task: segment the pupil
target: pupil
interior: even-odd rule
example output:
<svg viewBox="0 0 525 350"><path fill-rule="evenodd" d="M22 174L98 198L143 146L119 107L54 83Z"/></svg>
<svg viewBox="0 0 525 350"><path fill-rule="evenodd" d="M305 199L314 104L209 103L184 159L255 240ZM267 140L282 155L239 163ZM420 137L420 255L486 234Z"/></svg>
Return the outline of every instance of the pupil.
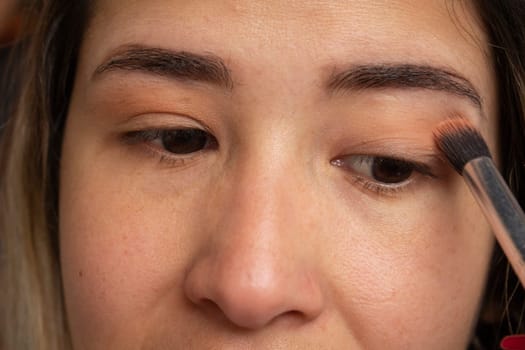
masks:
<svg viewBox="0 0 525 350"><path fill-rule="evenodd" d="M411 164L407 162L399 160L387 158L376 158L373 163L372 168L372 175L374 179L380 182L387 183L398 183L403 181L409 178L413 172L413 168Z"/></svg>
<svg viewBox="0 0 525 350"><path fill-rule="evenodd" d="M161 138L163 146L169 152L177 154L187 154L196 152L206 147L208 140L208 135L205 131L197 129L182 129L178 130L172 130L163 132Z"/></svg>

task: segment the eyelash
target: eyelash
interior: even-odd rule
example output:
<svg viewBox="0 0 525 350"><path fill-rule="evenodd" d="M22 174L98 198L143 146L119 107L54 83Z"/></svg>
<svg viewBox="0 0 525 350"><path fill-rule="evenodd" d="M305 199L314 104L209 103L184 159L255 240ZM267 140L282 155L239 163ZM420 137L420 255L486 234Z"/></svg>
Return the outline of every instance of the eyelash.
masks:
<svg viewBox="0 0 525 350"><path fill-rule="evenodd" d="M389 197L393 197L411 188L417 180L413 178L419 175L431 178L438 178L431 169L431 168L428 164L417 161L410 160L403 157L376 155L350 155L336 158L332 160L331 164L338 167L346 168L345 170L350 172L354 183L360 185L364 189L380 196ZM382 159L402 163L407 165L411 168L411 172L408 178L398 183L388 184L373 180L369 176L365 175L359 174L354 170L345 165L343 160L343 158L356 157L362 159Z"/></svg>
<svg viewBox="0 0 525 350"><path fill-rule="evenodd" d="M381 196L389 197L393 197L412 187L415 174L425 176L431 178L436 178L429 165L424 163L407 159L403 157L376 155L346 155L332 160L330 163L335 166L340 167L351 173L354 182L366 190ZM218 143L214 136L202 129L180 127L182 128L162 129L151 129L131 131L124 133L122 137L125 143L131 145L136 145L143 144L148 147L142 147L148 154L157 158L160 163L175 167L181 167L194 160L203 152L207 150L216 148ZM410 173L407 179L397 182L386 183L374 180L368 175L360 174L348 164L353 165L362 165L374 159L388 161L409 167ZM205 143L194 151L183 153L177 153L167 150L162 138L178 132L196 132L201 136L207 137ZM162 144L155 146L151 144L156 141Z"/></svg>
<svg viewBox="0 0 525 350"><path fill-rule="evenodd" d="M181 167L194 160L202 153L206 151L217 147L217 141L213 135L206 131L198 128L178 127L180 128L164 129L151 129L130 131L123 134L122 138L125 144L132 145L136 145L143 144L147 146L142 148L150 155L158 158L159 163L165 164L169 166ZM202 147L190 152L180 153L171 152L166 149L162 139L167 135L174 134L177 132L199 132L207 138L205 143ZM156 140L162 144L156 146L152 145Z"/></svg>

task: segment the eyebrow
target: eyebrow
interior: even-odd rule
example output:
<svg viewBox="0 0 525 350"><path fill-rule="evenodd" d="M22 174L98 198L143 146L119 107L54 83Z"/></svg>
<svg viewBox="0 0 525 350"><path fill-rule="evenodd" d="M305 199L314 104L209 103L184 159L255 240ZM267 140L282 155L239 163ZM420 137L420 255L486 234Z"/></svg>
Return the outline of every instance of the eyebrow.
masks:
<svg viewBox="0 0 525 350"><path fill-rule="evenodd" d="M326 88L333 93L360 90L393 88L404 89L414 88L441 91L469 99L475 106L482 110L483 101L480 95L469 80L457 73L447 69L428 65L396 63L354 65L344 69L334 69L326 84ZM93 79L109 71L131 71L144 72L166 77L181 81L196 81L210 83L226 89L232 90L234 85L231 73L227 66L221 58L211 54L199 54L186 51L177 51L161 48L138 45L126 45L119 48L109 58L96 68L93 74Z"/></svg>
<svg viewBox="0 0 525 350"><path fill-rule="evenodd" d="M219 57L209 54L202 55L185 51L176 51L160 48L154 48L137 45L130 45L128 46L120 47L112 56L103 63L97 67L93 75L93 79L109 71L131 71L144 72L166 77L181 81L194 81L210 83L224 88L233 89L233 81L230 72L224 62Z"/></svg>
<svg viewBox="0 0 525 350"><path fill-rule="evenodd" d="M339 71L335 71L330 77L327 83L328 90L332 92L342 92L356 90L391 88L409 89L413 88L426 89L445 92L469 99L477 107L482 110L483 101L480 95L469 80L455 72L445 69L427 65L407 64L395 64L388 63L384 64L358 65Z"/></svg>

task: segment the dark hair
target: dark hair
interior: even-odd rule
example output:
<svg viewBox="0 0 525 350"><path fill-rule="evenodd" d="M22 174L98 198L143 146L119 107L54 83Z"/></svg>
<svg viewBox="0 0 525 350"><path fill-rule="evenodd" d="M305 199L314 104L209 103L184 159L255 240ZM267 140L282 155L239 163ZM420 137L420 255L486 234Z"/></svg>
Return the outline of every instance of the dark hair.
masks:
<svg viewBox="0 0 525 350"><path fill-rule="evenodd" d="M525 181L525 20L525 0L476 0L475 4L489 38L489 44L497 78L499 130L498 129L499 157L501 161L501 171L521 206L525 208L525 185L521 182ZM488 278L485 301L477 331L478 340L488 349L497 349L499 340L505 335L525 332L524 316L525 308L525 292L518 279L510 267L501 249L497 245L493 258L492 268Z"/></svg>
<svg viewBox="0 0 525 350"><path fill-rule="evenodd" d="M33 349L63 349L69 346L61 288L57 219L60 152L65 120L72 91L82 37L89 19L92 0L42 0L36 6L42 15L26 51L28 57L20 63L26 68L21 96L16 115L8 121L0 145L0 203L6 203L0 214L0 284L4 290L0 290L0 333L0 348ZM521 183L525 177L525 5L525 0L474 0L473 3L487 32L498 83L500 158L502 162L502 172L522 206L525 204L525 187ZM496 349L502 336L525 331L525 325L521 322L525 301L524 292L501 250L496 247L481 314L471 349Z"/></svg>

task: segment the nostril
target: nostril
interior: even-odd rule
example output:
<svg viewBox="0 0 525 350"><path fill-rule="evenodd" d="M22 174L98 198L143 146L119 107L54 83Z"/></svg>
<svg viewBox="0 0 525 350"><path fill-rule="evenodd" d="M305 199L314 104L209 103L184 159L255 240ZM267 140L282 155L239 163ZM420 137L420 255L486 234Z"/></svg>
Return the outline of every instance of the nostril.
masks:
<svg viewBox="0 0 525 350"><path fill-rule="evenodd" d="M220 311L220 309L218 305L213 301L211 299L203 298L205 299L201 299L198 303L201 308L208 311L214 311L212 312Z"/></svg>
<svg viewBox="0 0 525 350"><path fill-rule="evenodd" d="M215 298L209 299L206 303L208 310L219 311L229 322L239 328L253 330L265 327L276 322L289 324L306 322L309 317L284 296L277 292L264 291L258 290L257 292L251 289L244 290L241 288L235 292L215 294Z"/></svg>
<svg viewBox="0 0 525 350"><path fill-rule="evenodd" d="M216 274L214 279L202 278L210 274L193 273L189 275L185 285L187 298L196 306L200 313L208 319L240 329L253 330L273 325L277 323L286 327L302 324L317 318L323 307L323 297L319 288L312 288L308 283L309 288L304 288L304 283L300 283L303 279L297 281L270 279L271 283L255 285L251 283L246 283L247 279L243 279L241 275L234 279L229 274ZM303 293L299 294L295 293L295 285L302 286ZM192 272L203 272L196 269Z"/></svg>
<svg viewBox="0 0 525 350"><path fill-rule="evenodd" d="M301 266L277 264L273 254L268 258L267 253L262 256L266 259L253 259L255 253L236 250L235 254L212 254L202 257L191 266L185 278L184 285L186 297L195 306L195 310L208 319L230 327L247 330L254 330L263 328L269 325L282 324L286 327L300 325L313 320L322 312L324 303L323 293L316 279L309 270ZM246 263L247 259L246 255L250 255L250 263ZM260 248L255 252L261 255Z"/></svg>
<svg viewBox="0 0 525 350"><path fill-rule="evenodd" d="M283 326L290 326L302 324L308 317L302 312L293 310L277 315L270 319L262 320L255 315L249 316L247 314L246 319L242 320L238 318L234 319L226 314L217 303L210 299L205 298L200 300L198 303L199 310L209 319L214 319L218 322L222 323L226 323L238 329L250 330L254 330L264 326L268 326L275 323L278 323Z"/></svg>
<svg viewBox="0 0 525 350"><path fill-rule="evenodd" d="M308 319L308 318L303 312L291 310L275 317L274 319L269 322L270 324L277 323L277 322L281 324L286 323L287 326L291 326L304 323L304 321Z"/></svg>
<svg viewBox="0 0 525 350"><path fill-rule="evenodd" d="M212 318L218 321L223 322L228 320L228 319L217 303L212 300L207 298L203 298L193 303L196 304L202 313L206 315L207 318Z"/></svg>

